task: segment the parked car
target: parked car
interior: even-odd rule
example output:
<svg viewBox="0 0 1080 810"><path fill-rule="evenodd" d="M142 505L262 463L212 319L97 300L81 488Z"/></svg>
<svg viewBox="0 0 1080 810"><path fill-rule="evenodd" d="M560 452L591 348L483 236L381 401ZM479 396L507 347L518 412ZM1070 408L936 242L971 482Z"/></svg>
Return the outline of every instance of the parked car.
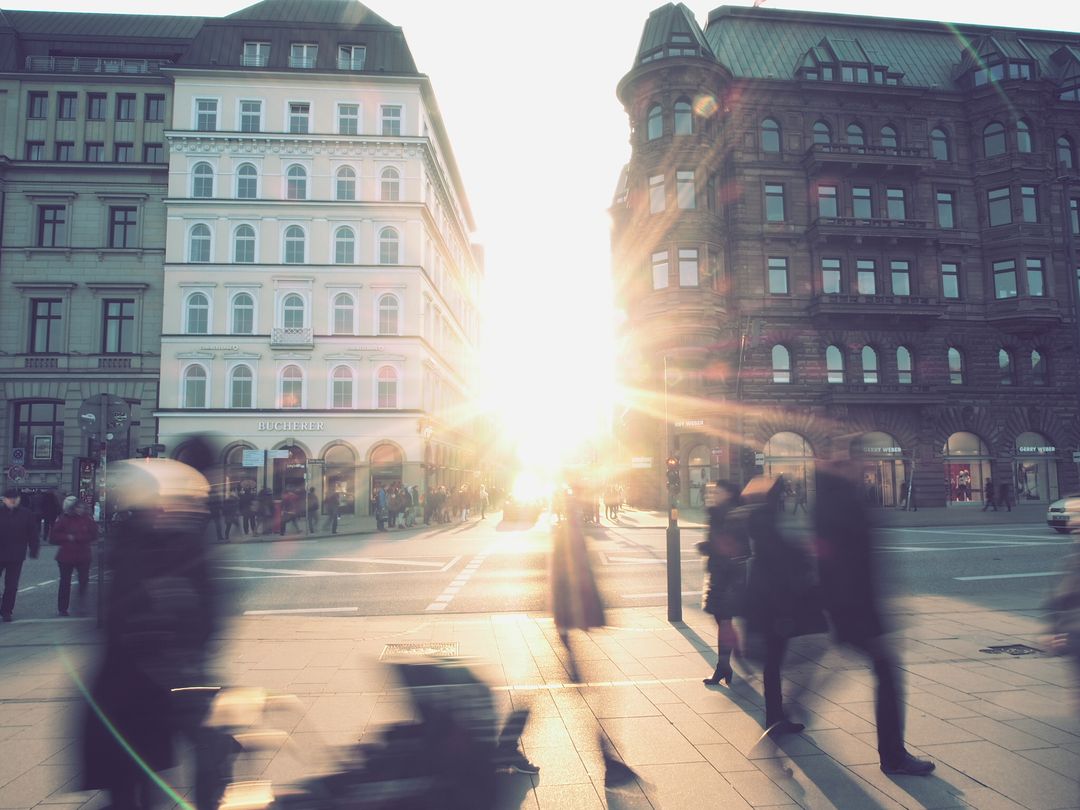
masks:
<svg viewBox="0 0 1080 810"><path fill-rule="evenodd" d="M504 501L502 509L503 515L503 520L510 522L522 522L535 523L545 508L544 502L540 499L518 499L509 494Z"/></svg>
<svg viewBox="0 0 1080 810"><path fill-rule="evenodd" d="M1071 493L1051 503L1047 513L1047 524L1059 533L1068 533L1080 529L1080 493Z"/></svg>

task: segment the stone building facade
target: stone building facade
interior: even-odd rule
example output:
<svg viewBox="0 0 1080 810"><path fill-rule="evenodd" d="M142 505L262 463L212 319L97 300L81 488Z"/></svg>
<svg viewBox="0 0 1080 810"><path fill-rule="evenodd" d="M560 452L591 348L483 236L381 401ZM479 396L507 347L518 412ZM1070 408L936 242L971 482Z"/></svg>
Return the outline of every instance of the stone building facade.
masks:
<svg viewBox="0 0 1080 810"><path fill-rule="evenodd" d="M620 305L626 313L626 381L639 395L619 426L627 455L643 460L631 474L633 496L644 504L662 501L662 459L679 457L685 502L699 503L705 480L782 473L812 497L814 463L825 458L855 458L861 464L868 501L887 508L902 505L910 492L919 505L979 506L988 477L1020 503L1044 503L1079 485L1073 453L1080 448L1077 352L1080 207L1080 34L997 29L769 9L717 8L702 30L684 5L667 4L648 17L634 66L617 88L631 123L632 157L619 182L612 210L614 269Z"/></svg>

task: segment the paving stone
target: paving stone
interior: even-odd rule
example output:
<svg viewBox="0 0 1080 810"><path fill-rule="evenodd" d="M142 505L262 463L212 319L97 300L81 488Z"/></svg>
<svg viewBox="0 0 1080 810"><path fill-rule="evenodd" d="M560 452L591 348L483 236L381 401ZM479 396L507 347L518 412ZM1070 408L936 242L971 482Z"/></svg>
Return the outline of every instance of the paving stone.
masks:
<svg viewBox="0 0 1080 810"><path fill-rule="evenodd" d="M647 699L635 686L613 686L613 687L597 688L586 687L582 692L583 697L598 718L634 717L657 716L661 711Z"/></svg>
<svg viewBox="0 0 1080 810"><path fill-rule="evenodd" d="M748 759L733 746L729 742L719 744L711 744L697 745L698 750L719 772L757 770L755 763Z"/></svg>
<svg viewBox="0 0 1080 810"><path fill-rule="evenodd" d="M1006 725L1026 732L1058 746L1070 744L1080 744L1080 736L1066 732L1061 729L1033 718L1022 717L1005 721Z"/></svg>
<svg viewBox="0 0 1080 810"><path fill-rule="evenodd" d="M592 752L582 755L571 745L541 746L525 743L523 747L528 758L541 768L540 774L533 779L538 786L554 786L578 784L591 784L590 775L583 761L583 756L592 757Z"/></svg>
<svg viewBox="0 0 1080 810"><path fill-rule="evenodd" d="M777 786L767 774L755 769L751 771L731 771L724 773L724 777L747 803L753 807L769 807L782 806L790 803L791 797Z"/></svg>
<svg viewBox="0 0 1080 810"><path fill-rule="evenodd" d="M1040 764L1074 781L1080 782L1080 753L1061 748L1041 748L1016 752L1024 757Z"/></svg>
<svg viewBox="0 0 1080 810"><path fill-rule="evenodd" d="M971 732L1004 748L1015 751L1019 750L1045 748L1052 744L1043 739L1024 732L1005 723L1000 722L987 717L975 717L973 718L958 718L951 721L952 724Z"/></svg>
<svg viewBox="0 0 1080 810"><path fill-rule="evenodd" d="M879 762L877 750L857 737L840 729L824 729L812 731L808 730L802 735L825 753L841 764L846 766Z"/></svg>
<svg viewBox="0 0 1080 810"><path fill-rule="evenodd" d="M645 765L635 768L644 782L643 790L653 806L662 810L679 810L683 808L723 808L727 810L749 810L752 806L743 799L732 785L707 762L696 763Z"/></svg>
<svg viewBox="0 0 1080 810"><path fill-rule="evenodd" d="M787 766L791 771L791 777L775 779L776 784L800 806L815 810L831 808L838 810L900 810L903 806L846 768L839 765L826 755L792 757Z"/></svg>
<svg viewBox="0 0 1080 810"><path fill-rule="evenodd" d="M620 756L631 766L702 761L703 757L667 719L661 716L655 717L610 718L601 721L602 729L614 743Z"/></svg>
<svg viewBox="0 0 1080 810"><path fill-rule="evenodd" d="M540 785L535 788L535 795L539 810L602 810L605 806L592 782L587 780L583 784Z"/></svg>

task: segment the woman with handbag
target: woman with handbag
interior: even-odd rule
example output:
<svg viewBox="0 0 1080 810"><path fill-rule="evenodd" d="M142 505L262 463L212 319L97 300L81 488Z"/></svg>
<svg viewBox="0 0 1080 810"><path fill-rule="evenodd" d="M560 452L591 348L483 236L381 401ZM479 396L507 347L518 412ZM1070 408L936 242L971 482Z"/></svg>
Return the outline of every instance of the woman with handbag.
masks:
<svg viewBox="0 0 1080 810"><path fill-rule="evenodd" d="M59 570L58 609L59 616L69 616L72 573L77 572L79 588L78 599L80 613L84 611L93 547L98 537L97 525L87 513L86 507L72 494L63 500L63 512L53 525L49 535L50 544L59 546L56 557Z"/></svg>
<svg viewBox="0 0 1080 810"><path fill-rule="evenodd" d="M728 513L740 504L739 490L734 484L724 481L707 484L706 495L708 502L708 534L706 540L698 544L698 549L706 558L706 570L703 587L703 610L713 616L717 622L718 656L717 664L712 676L702 680L707 685L723 684L730 686L733 673L730 661L732 652L738 648L738 638L732 621L735 615L741 615L746 581L746 566L750 551L746 535L736 536L725 523Z"/></svg>

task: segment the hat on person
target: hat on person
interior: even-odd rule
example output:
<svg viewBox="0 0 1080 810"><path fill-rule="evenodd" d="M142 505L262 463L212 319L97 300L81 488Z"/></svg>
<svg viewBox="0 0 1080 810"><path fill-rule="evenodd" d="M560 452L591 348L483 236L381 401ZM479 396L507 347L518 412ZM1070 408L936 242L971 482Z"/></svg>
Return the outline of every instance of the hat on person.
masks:
<svg viewBox="0 0 1080 810"><path fill-rule="evenodd" d="M75 495L70 495L64 498L62 506L64 511L68 511L73 508L78 503L78 499Z"/></svg>
<svg viewBox="0 0 1080 810"><path fill-rule="evenodd" d="M18 488L12 487L8 487L3 492L3 497L11 499L19 498L21 494Z"/></svg>

